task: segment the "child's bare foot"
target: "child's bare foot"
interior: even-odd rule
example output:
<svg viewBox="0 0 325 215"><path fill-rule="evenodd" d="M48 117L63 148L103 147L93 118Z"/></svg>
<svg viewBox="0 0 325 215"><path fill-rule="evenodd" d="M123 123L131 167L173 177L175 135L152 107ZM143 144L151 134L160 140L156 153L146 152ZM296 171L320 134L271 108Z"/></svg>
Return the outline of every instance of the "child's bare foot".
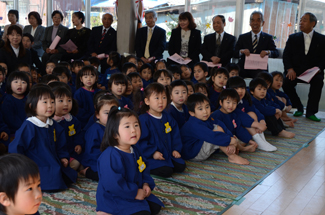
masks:
<svg viewBox="0 0 325 215"><path fill-rule="evenodd" d="M297 122L299 120L297 119L291 119L293 123Z"/></svg>
<svg viewBox="0 0 325 215"><path fill-rule="evenodd" d="M286 116L282 116L281 119L284 121L291 121L292 119L290 117Z"/></svg>
<svg viewBox="0 0 325 215"><path fill-rule="evenodd" d="M289 127L294 128L294 122L292 121L285 121L284 123L289 126Z"/></svg>
<svg viewBox="0 0 325 215"><path fill-rule="evenodd" d="M231 155L228 155L228 159L230 163L234 163L244 165L248 165L249 163L250 162L246 159L239 156L235 154Z"/></svg>
<svg viewBox="0 0 325 215"><path fill-rule="evenodd" d="M295 137L295 134L291 132L285 131L287 130L283 130L277 135L280 137L291 138Z"/></svg>
<svg viewBox="0 0 325 215"><path fill-rule="evenodd" d="M250 140L248 144L240 149L242 151L251 152L255 152L255 151L258 146L258 144L254 141Z"/></svg>
<svg viewBox="0 0 325 215"><path fill-rule="evenodd" d="M86 167L86 168L80 171L79 173L85 176L86 174L86 172L89 167Z"/></svg>

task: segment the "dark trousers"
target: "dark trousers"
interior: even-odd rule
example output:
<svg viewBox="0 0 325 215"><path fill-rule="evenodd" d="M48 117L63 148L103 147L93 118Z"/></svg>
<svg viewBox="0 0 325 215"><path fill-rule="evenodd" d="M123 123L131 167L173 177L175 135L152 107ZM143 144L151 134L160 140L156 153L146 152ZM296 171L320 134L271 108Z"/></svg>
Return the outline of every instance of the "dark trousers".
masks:
<svg viewBox="0 0 325 215"><path fill-rule="evenodd" d="M318 111L320 98L321 98L322 89L324 84L323 80L324 78L324 72L320 72L313 77L310 82L310 86L307 105L306 116L308 117L317 113ZM292 81L285 77L284 80L283 85L282 87L284 91L289 97L292 103L292 106L298 109L298 111L304 112L303 111L303 107L304 107L297 93L295 88L298 82L299 83L307 83L305 82L300 80L296 78L296 79Z"/></svg>
<svg viewBox="0 0 325 215"><path fill-rule="evenodd" d="M269 72L265 70L246 70L241 68L239 74L240 77L245 78L252 78L252 79L256 78L257 75L262 72Z"/></svg>
<svg viewBox="0 0 325 215"><path fill-rule="evenodd" d="M98 172L95 172L89 167L87 170L85 175L86 177L95 181L99 181L99 179Z"/></svg>
<svg viewBox="0 0 325 215"><path fill-rule="evenodd" d="M155 215L159 213L161 209L161 206L159 204L149 201L147 201L149 205L150 209L151 212L147 211L143 211L137 212L131 215Z"/></svg>
<svg viewBox="0 0 325 215"><path fill-rule="evenodd" d="M275 119L277 118L273 115L271 116L265 116L265 120L267 127L268 130L270 130L273 136L277 136L281 131L285 129L285 128L281 119Z"/></svg>
<svg viewBox="0 0 325 215"><path fill-rule="evenodd" d="M150 173L151 174L166 178L171 177L172 173L176 172L180 172L179 173L184 171L186 167L186 164L181 164L176 162L172 160L172 162L174 166L174 168L168 166L164 166L154 169L151 170Z"/></svg>

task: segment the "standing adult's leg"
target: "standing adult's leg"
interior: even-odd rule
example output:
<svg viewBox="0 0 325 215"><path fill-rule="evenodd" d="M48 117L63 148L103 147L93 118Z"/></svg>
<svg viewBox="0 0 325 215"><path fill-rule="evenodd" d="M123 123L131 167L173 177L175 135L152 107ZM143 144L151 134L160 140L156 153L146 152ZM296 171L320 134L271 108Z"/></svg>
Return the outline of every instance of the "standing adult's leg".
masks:
<svg viewBox="0 0 325 215"><path fill-rule="evenodd" d="M317 74L311 79L310 84L310 88L308 96L308 100L306 113L306 117L308 117L317 113L318 111L320 98L321 98L322 89L324 84L323 80L324 78L324 73L322 72Z"/></svg>
<svg viewBox="0 0 325 215"><path fill-rule="evenodd" d="M292 81L286 77L285 77L283 82L283 86L282 87L284 91L289 97L292 103L292 106L298 109L298 111L303 112L303 106L299 97L297 93L295 88L297 84L297 79L296 79Z"/></svg>

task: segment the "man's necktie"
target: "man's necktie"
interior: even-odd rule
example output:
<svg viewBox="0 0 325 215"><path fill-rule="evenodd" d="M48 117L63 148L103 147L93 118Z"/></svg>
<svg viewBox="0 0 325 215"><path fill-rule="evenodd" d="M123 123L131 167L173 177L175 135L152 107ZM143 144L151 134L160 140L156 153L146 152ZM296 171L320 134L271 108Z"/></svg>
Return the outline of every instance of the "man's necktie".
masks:
<svg viewBox="0 0 325 215"><path fill-rule="evenodd" d="M149 58L150 56L149 50L149 46L152 35L152 30L153 29L149 28L149 33L148 33L146 45L145 50L144 56L145 58Z"/></svg>
<svg viewBox="0 0 325 215"><path fill-rule="evenodd" d="M257 36L256 34L253 42L253 53L256 53L257 43Z"/></svg>
<svg viewBox="0 0 325 215"><path fill-rule="evenodd" d="M102 34L100 44L101 44L104 38L106 33L106 29L104 29ZM100 46L100 45L99 44L99 46Z"/></svg>
<svg viewBox="0 0 325 215"><path fill-rule="evenodd" d="M216 43L217 47L215 52L215 56L219 56L220 51L221 39L221 34L218 34L218 39L217 37Z"/></svg>

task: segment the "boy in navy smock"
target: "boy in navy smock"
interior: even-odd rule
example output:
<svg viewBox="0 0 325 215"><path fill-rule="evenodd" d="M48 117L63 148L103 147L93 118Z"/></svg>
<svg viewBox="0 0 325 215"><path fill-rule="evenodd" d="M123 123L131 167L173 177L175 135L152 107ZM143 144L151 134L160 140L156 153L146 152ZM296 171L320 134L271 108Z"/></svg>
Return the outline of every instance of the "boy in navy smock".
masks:
<svg viewBox="0 0 325 215"><path fill-rule="evenodd" d="M248 128L257 127L259 130L264 129L259 127L259 123L255 123L253 119L247 114L242 112L236 108L240 98L236 90L230 88L222 91L219 98L220 109L214 112L211 116L212 118L216 118L222 121L232 133L234 135L240 140L244 143L249 145L245 147L239 144L239 149L242 151L248 151L252 152L254 147L258 147L260 149L266 151L274 151L278 149L273 146L261 137L259 133L254 129L245 129ZM245 119L243 115L246 115ZM253 147L249 147L251 144Z"/></svg>
<svg viewBox="0 0 325 215"><path fill-rule="evenodd" d="M185 123L187 121L188 121L190 115L189 115L187 107L184 103L186 102L188 95L188 91L186 83L182 80L176 80L171 83L170 88L171 103L166 109L167 113L169 113L176 121L178 125L178 126L180 130Z"/></svg>
<svg viewBox="0 0 325 215"><path fill-rule="evenodd" d="M250 82L249 87L252 98L253 103L258 110L264 115L268 130L270 130L273 136L277 136L289 138L293 138L295 135L294 133L286 131L281 119L280 118L282 114L281 110L269 104L267 99L265 98L267 93L267 84L263 79L259 78L255 78Z"/></svg>
<svg viewBox="0 0 325 215"><path fill-rule="evenodd" d="M189 110L190 116L189 120L185 123L181 130L181 136L183 144L182 153L184 159L187 160L202 161L207 159L218 149L224 152L228 157L229 162L233 163L242 164L249 164L248 160L239 156L236 154L237 146L237 140L233 136L233 135L222 122L214 118L210 117L211 112L209 99L201 93L195 93L188 97L187 104Z"/></svg>
<svg viewBox="0 0 325 215"><path fill-rule="evenodd" d="M215 111L218 106L218 98L220 94L226 85L227 81L229 78L229 74L226 68L220 67L221 68L215 67L211 69L211 74L210 78L207 83L209 87L209 93L208 91L209 98L211 103L212 111Z"/></svg>

